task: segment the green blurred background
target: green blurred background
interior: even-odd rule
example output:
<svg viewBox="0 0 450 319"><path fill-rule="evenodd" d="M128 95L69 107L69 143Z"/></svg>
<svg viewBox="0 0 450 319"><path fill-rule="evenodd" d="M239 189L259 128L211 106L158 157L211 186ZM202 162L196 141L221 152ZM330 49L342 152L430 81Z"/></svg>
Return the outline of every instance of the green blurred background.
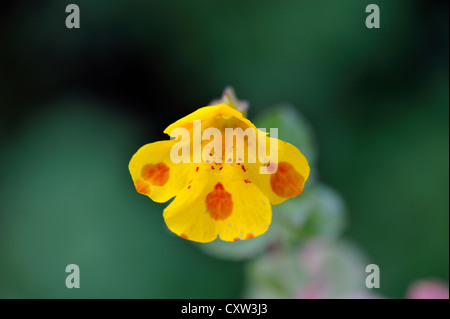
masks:
<svg viewBox="0 0 450 319"><path fill-rule="evenodd" d="M449 280L449 49L448 1L363 1L359 0L283 1L55 1L1 1L0 10L0 298L71 298L75 297L128 298L223 298L242 297L246 286L245 261L230 261L211 256L196 246L171 234L162 220L162 211L166 204L157 204L136 193L127 169L128 161L140 145L166 138L161 132L167 125L218 97L226 85L233 85L239 97L250 101L249 119L277 103L290 102L307 119L315 133L318 155L317 172L321 179L340 193L347 203L349 213L345 237L356 243L382 271L380 295L401 298L411 281L429 277ZM77 263L81 270L81 290L65 288L65 265ZM81 29L67 29L65 8L68 3L78 3L81 13ZM370 3L379 4L381 12L381 29L367 29L365 7Z"/></svg>

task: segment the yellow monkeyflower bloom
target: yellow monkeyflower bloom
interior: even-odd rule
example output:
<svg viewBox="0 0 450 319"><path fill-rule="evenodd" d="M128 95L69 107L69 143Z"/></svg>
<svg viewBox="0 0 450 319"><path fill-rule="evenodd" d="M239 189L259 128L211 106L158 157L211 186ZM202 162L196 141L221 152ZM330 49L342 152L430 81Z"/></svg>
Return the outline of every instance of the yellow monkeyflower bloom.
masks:
<svg viewBox="0 0 450 319"><path fill-rule="evenodd" d="M163 216L167 226L173 232L183 238L198 242L210 242L217 238L226 241L235 241L253 238L266 232L271 222L272 216L271 204L279 204L287 199L301 194L310 171L307 160L295 146L261 133L254 141L245 136L243 144L247 156L242 158L235 148L235 144L226 145L226 129L258 130L232 103L222 104L203 107L170 125L164 132L170 135L174 129L181 128L189 132L188 146L196 143L194 122L200 123L202 135L209 128L214 128L221 132L222 149L208 149L209 155L196 162L195 158L208 147L209 140L202 139L199 143L201 149L190 152L186 162L175 163L172 159L171 152L175 146L184 145L179 138L147 144L139 149L129 162L129 169L137 192L146 195L156 202L165 202L174 197L176 198L164 209ZM268 161L258 159L248 151L256 141L261 141L261 135L268 150L273 142L278 146L277 154ZM277 162L272 162L273 158L277 158ZM265 169L267 173L260 173Z"/></svg>

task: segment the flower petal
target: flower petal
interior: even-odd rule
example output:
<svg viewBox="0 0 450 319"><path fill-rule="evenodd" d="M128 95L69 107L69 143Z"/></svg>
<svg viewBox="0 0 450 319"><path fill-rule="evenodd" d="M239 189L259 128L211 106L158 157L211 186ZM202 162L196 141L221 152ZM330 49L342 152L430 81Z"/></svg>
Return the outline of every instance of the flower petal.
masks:
<svg viewBox="0 0 450 319"><path fill-rule="evenodd" d="M286 142L267 137L267 150L269 150L269 142L274 140L278 141L278 157L277 162L260 163L246 165L248 166L249 179L258 186L263 193L269 198L272 204L277 204L281 203L287 199L299 195L303 192L304 185L309 176L310 168L306 159L296 147ZM270 174L260 174L261 167Z"/></svg>
<svg viewBox="0 0 450 319"><path fill-rule="evenodd" d="M170 157L170 151L172 147L178 141L172 140L168 140L148 144L140 148L134 155L130 161L129 165L129 169L137 191L142 194L149 196L153 200L157 202L165 202L176 195L188 182L192 173L192 169L190 170L188 164L182 163L174 164Z"/></svg>
<svg viewBox="0 0 450 319"><path fill-rule="evenodd" d="M265 233L271 222L271 206L268 199L254 184L245 182L238 164L225 164L212 169L204 164L200 168L199 175L194 177L191 183L186 186L179 192L174 200L164 211L164 220L171 231L184 238L199 242L209 242L219 237L225 241L233 241L252 238ZM224 168L219 170L220 166Z"/></svg>
<svg viewBox="0 0 450 319"><path fill-rule="evenodd" d="M197 120L201 120L202 129L209 127L216 127L220 129L218 126L218 119L220 118L225 120L234 118L243 125L239 126L247 127L251 127L256 128L249 120L244 117L242 113L236 110L225 104L220 104L218 105L202 107L177 121L167 127L163 132L169 135L173 129L181 127L188 129L190 131L192 131L193 121Z"/></svg>

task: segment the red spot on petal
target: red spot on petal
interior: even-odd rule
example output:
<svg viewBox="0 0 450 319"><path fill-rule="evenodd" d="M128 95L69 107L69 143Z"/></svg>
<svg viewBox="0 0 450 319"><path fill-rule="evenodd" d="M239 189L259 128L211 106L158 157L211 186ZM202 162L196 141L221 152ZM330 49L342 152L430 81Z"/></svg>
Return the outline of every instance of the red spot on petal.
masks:
<svg viewBox="0 0 450 319"><path fill-rule="evenodd" d="M183 233L179 235L181 237L185 239L188 239L188 236L185 234Z"/></svg>
<svg viewBox="0 0 450 319"><path fill-rule="evenodd" d="M249 233L246 235L246 239L249 239L254 238L254 235L251 233Z"/></svg>
<svg viewBox="0 0 450 319"><path fill-rule="evenodd" d="M292 164L285 162L278 163L278 168L275 174L272 175L270 181L271 187L275 194L281 197L285 198L294 197L302 193L303 191L304 178L295 169Z"/></svg>
<svg viewBox="0 0 450 319"><path fill-rule="evenodd" d="M143 179L149 182L154 185L159 186L164 186L167 182L169 178L170 172L170 171L169 167L165 164L161 162L160 163L154 164L148 164L143 167L141 171L141 175Z"/></svg>
<svg viewBox="0 0 450 319"><path fill-rule="evenodd" d="M215 169L214 166L211 166L211 169L214 170Z"/></svg>
<svg viewBox="0 0 450 319"><path fill-rule="evenodd" d="M243 171L246 172L245 166L243 165L241 166Z"/></svg>
<svg viewBox="0 0 450 319"><path fill-rule="evenodd" d="M233 203L231 194L226 191L221 183L219 181L215 186L213 191L209 193L206 197L206 207L208 211L210 216L215 220L224 220L229 217L232 213L233 207Z"/></svg>
<svg viewBox="0 0 450 319"><path fill-rule="evenodd" d="M198 172L199 168L200 167L196 167L196 172Z"/></svg>
<svg viewBox="0 0 450 319"><path fill-rule="evenodd" d="M219 170L222 170L223 168L224 167L220 167Z"/></svg>
<svg viewBox="0 0 450 319"><path fill-rule="evenodd" d="M135 187L137 192L141 194L148 195L150 194L151 190L148 183L144 182L140 180L139 180L135 182Z"/></svg>
<svg viewBox="0 0 450 319"><path fill-rule="evenodd" d="M188 188L189 190L191 187L191 185L189 185Z"/></svg>

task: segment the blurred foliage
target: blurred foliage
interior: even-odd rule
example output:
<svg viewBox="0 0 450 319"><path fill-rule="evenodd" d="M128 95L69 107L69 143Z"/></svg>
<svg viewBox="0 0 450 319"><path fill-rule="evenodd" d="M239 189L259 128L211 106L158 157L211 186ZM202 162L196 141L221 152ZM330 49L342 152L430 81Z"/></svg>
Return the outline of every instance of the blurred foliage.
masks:
<svg viewBox="0 0 450 319"><path fill-rule="evenodd" d="M251 298L299 298L303 299L344 298L378 298L365 287L365 274L362 270L368 264L367 259L358 249L348 242L321 240L306 241L300 250L287 253L280 250L274 250L257 260L249 264L247 271L249 282L247 286L246 297Z"/></svg>
<svg viewBox="0 0 450 319"><path fill-rule="evenodd" d="M211 100L227 85L232 84L240 96L251 102L250 119L259 114L258 127L279 127L279 137L300 147L313 164L313 175L303 196L274 209L274 224L265 236L227 248L214 250L220 258L271 258L262 254L278 240L297 253L308 236L338 238L344 229L344 237L355 241L382 270L381 296L402 297L410 282L423 277L449 278L449 189L448 2L400 1L376 1L381 10L381 29L369 30L364 26L365 6L373 1L347 0L253 2L249 1L122 1L118 0L78 1L81 11L81 30L65 29L65 6L73 1L38 1L0 1L0 109L0 296L53 297L83 296L88 297L241 297L245 263L208 257L193 245L174 237L166 231L161 215L163 207L137 195L133 189L126 169L129 158L143 144L164 138L162 131L167 125ZM69 292L64 286L64 265L79 262L85 289ZM268 111L267 107L280 102L291 102L302 116L284 103ZM287 232L276 229L290 222Z"/></svg>

